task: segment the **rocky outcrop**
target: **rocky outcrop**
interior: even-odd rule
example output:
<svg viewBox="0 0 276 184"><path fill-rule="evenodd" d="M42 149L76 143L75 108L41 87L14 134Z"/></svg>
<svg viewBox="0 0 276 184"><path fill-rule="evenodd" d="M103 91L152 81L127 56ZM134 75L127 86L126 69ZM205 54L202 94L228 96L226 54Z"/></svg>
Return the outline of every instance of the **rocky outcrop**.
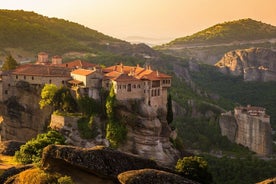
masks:
<svg viewBox="0 0 276 184"><path fill-rule="evenodd" d="M276 81L276 53L269 49L261 48L249 48L251 49L237 50L226 53L221 60L216 63L215 66L219 67L222 72L226 74L230 74L236 76L243 76L245 81Z"/></svg>
<svg viewBox="0 0 276 184"><path fill-rule="evenodd" d="M152 169L140 169L142 170L137 170L127 171L118 175L118 180L119 178L120 183L125 184L142 184L149 183L168 184L198 184L198 183L185 178L178 175L163 171Z"/></svg>
<svg viewBox="0 0 276 184"><path fill-rule="evenodd" d="M85 170L85 171L104 178L116 179L118 174L126 171L133 170L148 168L157 169L163 169L152 160L146 159L129 154L117 151L110 148L105 147L101 146L97 146L89 149L70 146L64 146L52 145L47 147L43 149L42 164L43 168L50 170L55 170L64 165L77 167L77 168Z"/></svg>
<svg viewBox="0 0 276 184"><path fill-rule="evenodd" d="M35 137L38 133L42 133L48 125L52 111L51 107L45 107L42 111L39 106L41 86L29 85L29 83L23 81L19 81L16 85L12 85L8 87L8 92L10 96L7 100L0 104L0 112L3 119L1 123L1 140L8 140L27 141Z"/></svg>
<svg viewBox="0 0 276 184"><path fill-rule="evenodd" d="M231 112L226 112L228 113L223 113L220 118L219 121L220 128L221 132L222 135L227 137L231 142L235 142L236 135L237 131L237 123L235 118Z"/></svg>
<svg viewBox="0 0 276 184"><path fill-rule="evenodd" d="M132 101L125 101L120 103L117 109L117 114L122 122L126 125L127 129L127 136L126 141L117 148L121 151L132 153L136 154L142 157L155 160L159 164L169 167L174 166L176 162L179 157L179 152L171 145L173 144L169 141L172 131L166 120L166 110L161 108L156 111L150 106L146 104L142 101L130 102Z"/></svg>
<svg viewBox="0 0 276 184"><path fill-rule="evenodd" d="M259 155L264 156L270 155L272 152L272 136L271 127L269 121L269 116L265 115L263 116L256 114L249 114L244 111L237 111L235 107L235 113L229 112L221 114L219 121L222 136L226 136L230 141L235 142L249 148L252 152L253 151Z"/></svg>
<svg viewBox="0 0 276 184"><path fill-rule="evenodd" d="M85 139L81 137L78 127L78 121L81 117L75 117L63 116L55 114L52 114L51 117L50 127L54 130L56 130L60 132L65 138L66 139L65 143L71 145L77 146L85 148L89 148L97 145L101 145L108 146L108 142L104 137L104 130L100 128L97 128L97 136L93 139ZM94 122L93 122L96 126L97 127L101 127L101 125L105 122L101 122L98 117L94 117Z"/></svg>
<svg viewBox="0 0 276 184"><path fill-rule="evenodd" d="M11 141L4 141L0 142L0 154L12 156L16 153L15 152L19 150L21 145L25 144L24 142L9 140Z"/></svg>

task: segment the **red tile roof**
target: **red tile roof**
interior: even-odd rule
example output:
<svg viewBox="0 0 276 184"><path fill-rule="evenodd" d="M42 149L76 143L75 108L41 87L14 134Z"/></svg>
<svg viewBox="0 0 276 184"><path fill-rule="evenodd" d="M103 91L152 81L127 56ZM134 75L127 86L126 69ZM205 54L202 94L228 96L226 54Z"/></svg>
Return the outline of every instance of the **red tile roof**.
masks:
<svg viewBox="0 0 276 184"><path fill-rule="evenodd" d="M57 65L57 66L69 68L71 69L82 68L86 69L95 67L98 65L91 63L79 60L74 60L76 61L72 61L70 62Z"/></svg>
<svg viewBox="0 0 276 184"><path fill-rule="evenodd" d="M54 66L44 65L37 65L31 64L27 64L25 65L21 65L15 69L12 73L14 75L20 75L33 76L37 76L54 77L70 77L70 70L66 68Z"/></svg>
<svg viewBox="0 0 276 184"><path fill-rule="evenodd" d="M77 69L73 71L72 70L71 74L80 75L86 76L91 74L96 71L92 70L80 69Z"/></svg>
<svg viewBox="0 0 276 184"><path fill-rule="evenodd" d="M136 66L124 66L123 64L119 64L117 65L111 66L103 69L103 72L107 74L104 75L109 78L111 77L109 76L114 76L121 74L126 74L131 75L138 79L152 80L171 79L171 76L165 74L160 72L151 70L150 66L146 67L148 68L143 68L138 65Z"/></svg>

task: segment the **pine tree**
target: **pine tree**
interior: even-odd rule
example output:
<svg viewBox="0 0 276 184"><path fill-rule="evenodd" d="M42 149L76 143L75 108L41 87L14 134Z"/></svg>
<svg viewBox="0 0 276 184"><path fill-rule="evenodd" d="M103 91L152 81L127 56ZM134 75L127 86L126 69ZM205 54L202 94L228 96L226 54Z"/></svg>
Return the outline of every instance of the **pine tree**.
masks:
<svg viewBox="0 0 276 184"><path fill-rule="evenodd" d="M15 69L18 65L18 64L14 58L10 55L9 54L6 58L6 59L2 67L3 72L4 71L11 70Z"/></svg>
<svg viewBox="0 0 276 184"><path fill-rule="evenodd" d="M173 118L172 102L171 95L169 94L167 98L167 115L166 119L169 125L171 122L172 124Z"/></svg>

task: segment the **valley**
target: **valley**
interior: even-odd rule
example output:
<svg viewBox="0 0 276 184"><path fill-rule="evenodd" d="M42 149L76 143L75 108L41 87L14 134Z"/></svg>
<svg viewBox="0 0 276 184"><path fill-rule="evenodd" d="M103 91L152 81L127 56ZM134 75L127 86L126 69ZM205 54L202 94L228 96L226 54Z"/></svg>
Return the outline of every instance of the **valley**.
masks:
<svg viewBox="0 0 276 184"><path fill-rule="evenodd" d="M50 18L31 12L1 10L0 15L1 20L0 25L0 60L4 63L9 54L18 61L30 61L33 65L38 59L37 54L42 51L48 53L50 58L57 55L61 57L65 65L75 60L100 66L104 70L109 70L113 67L123 71L131 66L126 76L121 76L122 81L130 77L134 77L131 90L138 90L143 101L130 100L126 102L117 104L115 119L127 126L128 134L118 138L126 140L124 146L118 147L119 151L129 152L158 162L172 168L178 158L193 154L201 156L206 159L215 183L252 183L261 181L271 177L275 177L275 144L272 145L273 154L268 156L266 161L260 160L258 156L247 148L229 141L226 137L221 135L219 120L221 113L231 110L238 106L244 106L251 105L265 108L267 113L271 117L270 122L272 129L276 130L276 83L272 80L255 80L245 81L243 76L235 76L230 73L222 73L214 64L221 60L229 51L235 51L239 56L242 51L246 56L250 56L250 52L243 52L251 48L269 50L270 58L266 55L256 52L252 60L243 58L243 66L257 67L262 66L271 68L275 67L276 27L256 21L245 19L219 24L190 36L177 39L167 44L156 46L152 48L145 44L133 44L103 34L78 24L57 18ZM19 80L24 80L24 74L15 82L11 82L6 85L13 89L15 98L3 101L0 105L0 115L10 117L6 121L10 127L2 127L3 136L7 139L19 139L26 142L40 133L45 133L49 125L53 108L49 106L42 110L39 107L40 93L42 89L42 84L33 84L32 76L27 76L29 87L24 83L16 84ZM95 145L90 138L94 136L95 131L90 127L95 126L101 131L97 137L98 144L110 145L106 139L105 134L106 125L110 121L105 112L100 113L96 110L103 110L105 105L103 102L100 106L90 107L98 113L93 114L93 118L86 117L81 131L75 120L60 129L71 144L84 147L91 147ZM147 86L143 82L139 83L134 76L139 74L133 71L147 69L155 72L155 78L164 74L172 77L169 88L165 82L161 84L160 89L155 85L152 99L157 98L158 94L163 94L165 87L172 98L173 120L171 124L167 123L165 97L162 97L162 103L154 100L143 102L148 98L138 86ZM121 99L135 97L138 93L132 96L122 95L116 96ZM102 94L102 99L107 99L107 92ZM117 127L120 135L125 130ZM115 90L123 90L123 84ZM23 133L17 133L18 126ZM79 85L77 81L72 81L74 85ZM29 34L28 30L33 30L33 34ZM81 137L88 134L88 139ZM227 58L232 61L237 58ZM112 76L116 81L118 76ZM92 89L88 94L94 94ZM272 140L276 140L275 133ZM222 158L211 157L217 155ZM161 109L155 108L162 105ZM80 94L77 90L76 96ZM19 26L21 31L17 31ZM245 30L240 34L241 30Z"/></svg>

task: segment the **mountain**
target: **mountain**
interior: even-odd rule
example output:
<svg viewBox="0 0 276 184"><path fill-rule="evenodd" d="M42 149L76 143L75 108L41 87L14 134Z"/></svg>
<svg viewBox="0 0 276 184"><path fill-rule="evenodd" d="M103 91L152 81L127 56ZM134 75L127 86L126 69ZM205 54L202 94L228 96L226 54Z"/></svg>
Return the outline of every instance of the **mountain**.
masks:
<svg viewBox="0 0 276 184"><path fill-rule="evenodd" d="M222 72L226 74L231 74L237 76L242 76L245 81L276 81L276 52L271 51L270 49L258 48L249 48L251 49L246 49L231 51L225 54L222 59L215 64L215 66L219 67Z"/></svg>
<svg viewBox="0 0 276 184"><path fill-rule="evenodd" d="M218 24L189 36L178 38L167 44L155 48L163 52L174 56L187 57L192 57L196 59L201 62L208 64L215 64L223 55L225 53L232 50L249 48L252 47L262 47L276 49L276 27L274 26L250 19L243 19L234 21Z"/></svg>
<svg viewBox="0 0 276 184"><path fill-rule="evenodd" d="M0 10L0 46L5 48L8 47L22 47L27 50L36 51L41 51L41 49L53 50L59 52L71 50L86 50L87 45L89 47L94 46L99 47L108 43L124 43L123 41L116 39L93 30L78 24L61 19L54 18L50 18L37 14L33 12L28 12L20 10L15 11L7 10Z"/></svg>

